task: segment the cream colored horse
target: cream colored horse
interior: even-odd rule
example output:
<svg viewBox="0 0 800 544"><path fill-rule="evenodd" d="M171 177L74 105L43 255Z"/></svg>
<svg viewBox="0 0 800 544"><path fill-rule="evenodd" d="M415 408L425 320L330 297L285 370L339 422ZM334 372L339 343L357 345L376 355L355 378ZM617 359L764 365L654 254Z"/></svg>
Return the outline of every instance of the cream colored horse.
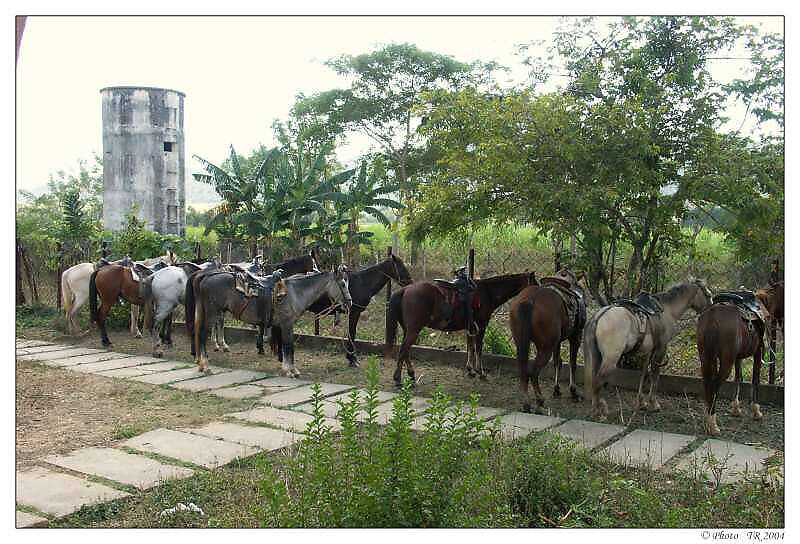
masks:
<svg viewBox="0 0 800 544"><path fill-rule="evenodd" d="M617 305L605 306L593 315L585 327L583 347L585 376L584 386L587 399L591 398L593 415L598 415L604 419L608 413L606 401L600 396L600 389L607 385L608 376L613 372L621 358L625 355L640 359L642 371L637 398L637 409L660 410L657 398L657 389L660 369L669 342L677 331L677 321L690 307L698 314L710 306L712 296L704 281L690 277L687 281L676 285L665 291L654 295L663 307L663 311L650 317L647 321L644 336L640 344L640 330L638 317L625 307ZM644 378L650 379L650 389L648 398L643 397Z"/></svg>

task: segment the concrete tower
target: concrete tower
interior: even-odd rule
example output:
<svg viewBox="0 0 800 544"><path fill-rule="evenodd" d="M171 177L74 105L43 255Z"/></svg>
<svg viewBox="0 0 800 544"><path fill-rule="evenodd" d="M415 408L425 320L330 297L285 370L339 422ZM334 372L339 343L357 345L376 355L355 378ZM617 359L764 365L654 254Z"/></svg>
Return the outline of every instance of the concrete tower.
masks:
<svg viewBox="0 0 800 544"><path fill-rule="evenodd" d="M114 231L123 228L125 216L135 203L138 207L138 217L143 220L148 228L163 234L185 235L185 195L184 94L174 90L145 87L109 87L101 90L102 104L104 192L103 197L103 226Z"/></svg>

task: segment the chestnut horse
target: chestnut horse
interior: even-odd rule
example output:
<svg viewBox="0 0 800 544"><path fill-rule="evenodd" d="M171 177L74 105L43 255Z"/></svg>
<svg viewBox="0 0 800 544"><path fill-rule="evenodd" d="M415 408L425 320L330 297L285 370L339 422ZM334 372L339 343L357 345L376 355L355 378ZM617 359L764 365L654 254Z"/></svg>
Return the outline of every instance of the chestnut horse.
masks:
<svg viewBox="0 0 800 544"><path fill-rule="evenodd" d="M759 319L746 320L735 305L724 303L715 303L699 317L697 325L697 344L704 387L704 398L706 406L706 429L709 434L717 436L721 433L717 424L715 406L721 384L730 376L731 367L735 369L736 392L731 407L731 415L737 417L741 416L739 397L742 374L741 364L742 360L749 357L753 358L751 397L751 415L755 421L763 418L758 402L760 377L763 353L763 338L766 324ZM777 308L778 296L782 300L783 290L775 289L768 293L763 290L755 295L768 322L774 323L774 317L769 314L769 308Z"/></svg>
<svg viewBox="0 0 800 544"><path fill-rule="evenodd" d="M89 299L91 319L96 322L100 330L102 342L104 346L112 345L107 335L106 320L111 308L116 302L120 296L132 305L145 306L145 319L146 323L150 318L151 305L147 304L140 290L141 283L133 279L130 268L115 264L109 264L92 273L89 283ZM101 304L98 310L97 298L99 294Z"/></svg>
<svg viewBox="0 0 800 544"><path fill-rule="evenodd" d="M401 385L402 363L406 364L408 376L415 381L415 371L410 356L410 350L424 326L444 331L465 330L465 312L447 312L449 305L444 291L449 289L455 292L455 289L437 285L431 282L423 281L406 286L392 294L389 304L388 320L385 353L387 359L395 355L395 343L398 322L403 329L405 335L396 358L397 366L394 375L395 384ZM488 322L496 309L527 286L538 284L534 272L498 276L475 280L479 305L473 310L473 320L478 329L475 335L467 335L467 371L473 376L473 363L482 379L486 376L481 360L483 339Z"/></svg>
<svg viewBox="0 0 800 544"><path fill-rule="evenodd" d="M777 331L779 327L782 332L782 338L785 338L784 332L784 281L771 283L769 287L757 290L754 295L759 299L766 309L770 317L767 326L767 332L769 344L769 364L774 366L776 357ZM770 377L774 376L774 371L770 370Z"/></svg>
<svg viewBox="0 0 800 544"><path fill-rule="evenodd" d="M529 286L522 290L510 303L510 326L516 347L520 381L520 390L523 412L531 412L531 407L528 386L529 377L532 382L536 398L536 411L545 405L539 385L539 373L552 357L554 363L555 377L553 397L560 397L559 374L561 363L561 343L565 340L569 340L570 350L570 394L573 400L580 401L576 384L577 356L586 319L586 308L582 290L577 284L578 279L570 270L562 269L555 275L559 285L570 285L565 289L560 289L553 279L548 286L548 278L541 278L539 286ZM536 345L536 355L532 368L529 368L529 354L531 341Z"/></svg>

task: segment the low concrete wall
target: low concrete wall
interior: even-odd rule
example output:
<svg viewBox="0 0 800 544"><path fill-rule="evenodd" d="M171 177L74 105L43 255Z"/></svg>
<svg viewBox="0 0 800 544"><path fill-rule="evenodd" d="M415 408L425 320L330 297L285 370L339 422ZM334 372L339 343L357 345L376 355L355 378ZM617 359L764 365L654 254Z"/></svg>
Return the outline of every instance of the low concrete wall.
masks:
<svg viewBox="0 0 800 544"><path fill-rule="evenodd" d="M702 398L703 390L702 380L698 377L661 374L659 382L659 392L674 394L691 394ZM466 351L454 351L422 346L412 346L412 358L448 365L464 366L466 362ZM344 364L343 338L339 337L306 335L295 333L297 346L325 349L335 347L342 348L342 360ZM640 376L639 370L618 369L609 377L609 384L631 390L637 390ZM491 354L483 354L484 365L495 365L494 369L504 374L517 375L518 371L515 358ZM761 384L759 399L761 403L784 405L784 387L775 385ZM254 342L256 331L253 329L226 327L225 332L227 341ZM383 354L383 345L357 339L355 343L359 354ZM729 381L721 386L721 395L726 398L731 398L735 393L735 384ZM751 383L744 383L741 387L740 397L745 404L750 400ZM569 374L568 365L563 363L559 378L568 384ZM576 379L579 384L583 384L583 365L578 365ZM553 378L553 367L549 364L542 372L542 376Z"/></svg>

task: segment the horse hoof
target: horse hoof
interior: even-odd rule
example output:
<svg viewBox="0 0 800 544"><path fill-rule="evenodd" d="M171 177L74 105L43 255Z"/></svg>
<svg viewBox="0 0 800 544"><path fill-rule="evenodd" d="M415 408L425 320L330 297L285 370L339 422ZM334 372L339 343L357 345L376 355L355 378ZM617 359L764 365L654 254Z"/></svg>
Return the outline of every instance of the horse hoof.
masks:
<svg viewBox="0 0 800 544"><path fill-rule="evenodd" d="M359 368L360 366L358 360L350 360L349 363L349 367L354 368Z"/></svg>
<svg viewBox="0 0 800 544"><path fill-rule="evenodd" d="M522 406L522 412L529 413L531 413L531 405L528 403L524 403Z"/></svg>
<svg viewBox="0 0 800 544"><path fill-rule="evenodd" d="M485 373L481 373L480 375L479 373L479 378L483 381L488 381L489 379L488 375Z"/></svg>
<svg viewBox="0 0 800 544"><path fill-rule="evenodd" d="M764 417L760 410L760 406L757 404L753 404L752 407L752 416L753 420L760 420Z"/></svg>
<svg viewBox="0 0 800 544"><path fill-rule="evenodd" d="M217 346L216 346L212 349L216 352L217 352L221 349Z"/></svg>
<svg viewBox="0 0 800 544"><path fill-rule="evenodd" d="M582 402L583 399L579 394L575 393L571 393L571 400L576 403Z"/></svg>
<svg viewBox="0 0 800 544"><path fill-rule="evenodd" d="M142 334L140 332L135 334L135 338L142 338Z"/></svg>
<svg viewBox="0 0 800 544"><path fill-rule="evenodd" d="M554 388L552 395L553 398L559 398L562 396L559 388Z"/></svg>
<svg viewBox="0 0 800 544"><path fill-rule="evenodd" d="M222 347L222 351L226 353L230 352L230 350L229 346L226 345Z"/></svg>
<svg viewBox="0 0 800 544"><path fill-rule="evenodd" d="M655 402L650 405L649 411L654 412L658 412L661 410L661 406L660 403L656 402Z"/></svg>

